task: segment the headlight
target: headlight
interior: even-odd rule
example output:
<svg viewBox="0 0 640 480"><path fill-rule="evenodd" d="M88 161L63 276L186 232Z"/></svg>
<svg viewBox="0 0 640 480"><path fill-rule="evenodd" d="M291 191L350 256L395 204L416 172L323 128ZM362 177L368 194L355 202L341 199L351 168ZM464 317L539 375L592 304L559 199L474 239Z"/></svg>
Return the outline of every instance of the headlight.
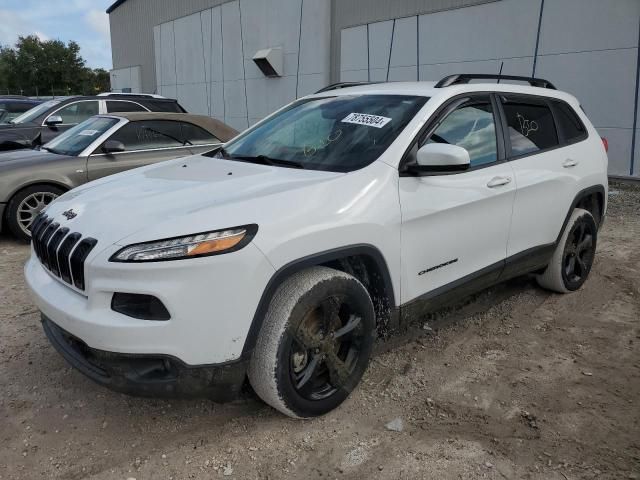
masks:
<svg viewBox="0 0 640 480"><path fill-rule="evenodd" d="M232 252L240 249L250 242L257 232L258 225L252 224L243 226L209 232L200 233L181 237L177 237L130 245L123 248L115 253L109 260L115 262L146 262L194 258Z"/></svg>

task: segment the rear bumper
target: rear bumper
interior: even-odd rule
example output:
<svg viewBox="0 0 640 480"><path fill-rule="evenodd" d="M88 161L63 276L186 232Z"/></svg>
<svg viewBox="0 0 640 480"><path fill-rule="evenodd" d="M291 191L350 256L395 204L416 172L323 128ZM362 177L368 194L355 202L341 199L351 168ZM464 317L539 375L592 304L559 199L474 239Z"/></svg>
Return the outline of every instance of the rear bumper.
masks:
<svg viewBox="0 0 640 480"><path fill-rule="evenodd" d="M97 383L118 392L139 396L174 398L208 398L215 401L222 402L231 400L238 396L245 379L247 362L241 359L227 364L199 366L188 366L176 358L160 355L136 355L108 352L91 348L81 341L58 326L43 314L42 321L44 332L54 347L72 366Z"/></svg>

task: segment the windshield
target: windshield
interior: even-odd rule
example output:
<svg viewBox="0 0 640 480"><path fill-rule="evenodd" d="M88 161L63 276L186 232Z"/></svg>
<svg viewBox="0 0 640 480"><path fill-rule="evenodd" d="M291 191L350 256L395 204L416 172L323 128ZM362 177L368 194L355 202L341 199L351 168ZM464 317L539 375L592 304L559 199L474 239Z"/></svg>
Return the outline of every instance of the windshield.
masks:
<svg viewBox="0 0 640 480"><path fill-rule="evenodd" d="M347 172L363 168L377 159L390 145L427 101L428 97L395 95L358 95L314 98L297 102L256 128L226 145L223 150L217 152L215 157L249 161L255 160L274 165L293 166L300 168L341 172Z"/></svg>
<svg viewBox="0 0 640 480"><path fill-rule="evenodd" d="M92 117L79 124L63 133L42 147L44 149L56 154L77 156L94 141L104 134L107 130L117 124L119 120L115 118L103 117Z"/></svg>
<svg viewBox="0 0 640 480"><path fill-rule="evenodd" d="M51 100L38 105L12 120L11 123L18 124L30 122L39 116L47 110L52 107L60 103L60 100Z"/></svg>

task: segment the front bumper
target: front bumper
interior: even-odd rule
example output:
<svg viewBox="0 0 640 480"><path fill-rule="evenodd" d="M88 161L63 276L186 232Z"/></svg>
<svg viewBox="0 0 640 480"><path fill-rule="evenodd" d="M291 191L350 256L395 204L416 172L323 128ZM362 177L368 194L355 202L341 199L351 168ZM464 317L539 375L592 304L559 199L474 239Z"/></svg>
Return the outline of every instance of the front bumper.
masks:
<svg viewBox="0 0 640 480"><path fill-rule="evenodd" d="M92 349L123 354L172 357L189 366L225 364L240 360L249 329L261 295L274 269L254 245L250 244L241 250L229 254L195 259L138 264L109 262L108 258L118 247L109 248L85 263L86 291L77 291L45 269L33 252L25 267L25 278L35 304L44 315L65 331L79 339ZM165 305L171 318L165 321L145 320L128 316L111 309L114 292L154 295Z"/></svg>
<svg viewBox="0 0 640 480"><path fill-rule="evenodd" d="M102 351L88 347L84 342L65 331L43 315L42 320L43 328L49 340L56 349L72 366L97 383L116 391L132 395L154 397L175 397L184 398L203 397L219 402L230 401L239 395L245 378L247 362L242 360L223 365L190 367L174 358L157 355L128 355Z"/></svg>

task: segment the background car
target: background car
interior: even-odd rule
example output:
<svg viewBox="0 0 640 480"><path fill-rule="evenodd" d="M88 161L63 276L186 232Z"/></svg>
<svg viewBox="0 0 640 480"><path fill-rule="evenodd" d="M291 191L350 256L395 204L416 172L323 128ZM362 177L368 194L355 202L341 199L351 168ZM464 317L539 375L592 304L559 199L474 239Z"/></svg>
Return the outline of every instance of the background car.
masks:
<svg viewBox="0 0 640 480"><path fill-rule="evenodd" d="M30 148L45 144L65 131L94 115L101 114L127 112L146 112L150 111L183 113L187 111L174 99L156 98L140 95L118 95L116 99L108 96L78 96L61 98L47 101L14 118L10 124L0 125L0 151L12 150L20 148Z"/></svg>
<svg viewBox="0 0 640 480"><path fill-rule="evenodd" d="M116 115L97 115L72 128L37 150L25 149L0 154L0 217L17 237L24 240L29 240L31 223L39 211L64 192L89 181L130 169L161 161L205 152L235 136L237 132L221 122L209 117L175 113L125 113Z"/></svg>
<svg viewBox="0 0 640 480"><path fill-rule="evenodd" d="M0 124L4 124L8 123L15 118L36 106L42 103L42 100L31 99L27 97L17 96L0 96Z"/></svg>

